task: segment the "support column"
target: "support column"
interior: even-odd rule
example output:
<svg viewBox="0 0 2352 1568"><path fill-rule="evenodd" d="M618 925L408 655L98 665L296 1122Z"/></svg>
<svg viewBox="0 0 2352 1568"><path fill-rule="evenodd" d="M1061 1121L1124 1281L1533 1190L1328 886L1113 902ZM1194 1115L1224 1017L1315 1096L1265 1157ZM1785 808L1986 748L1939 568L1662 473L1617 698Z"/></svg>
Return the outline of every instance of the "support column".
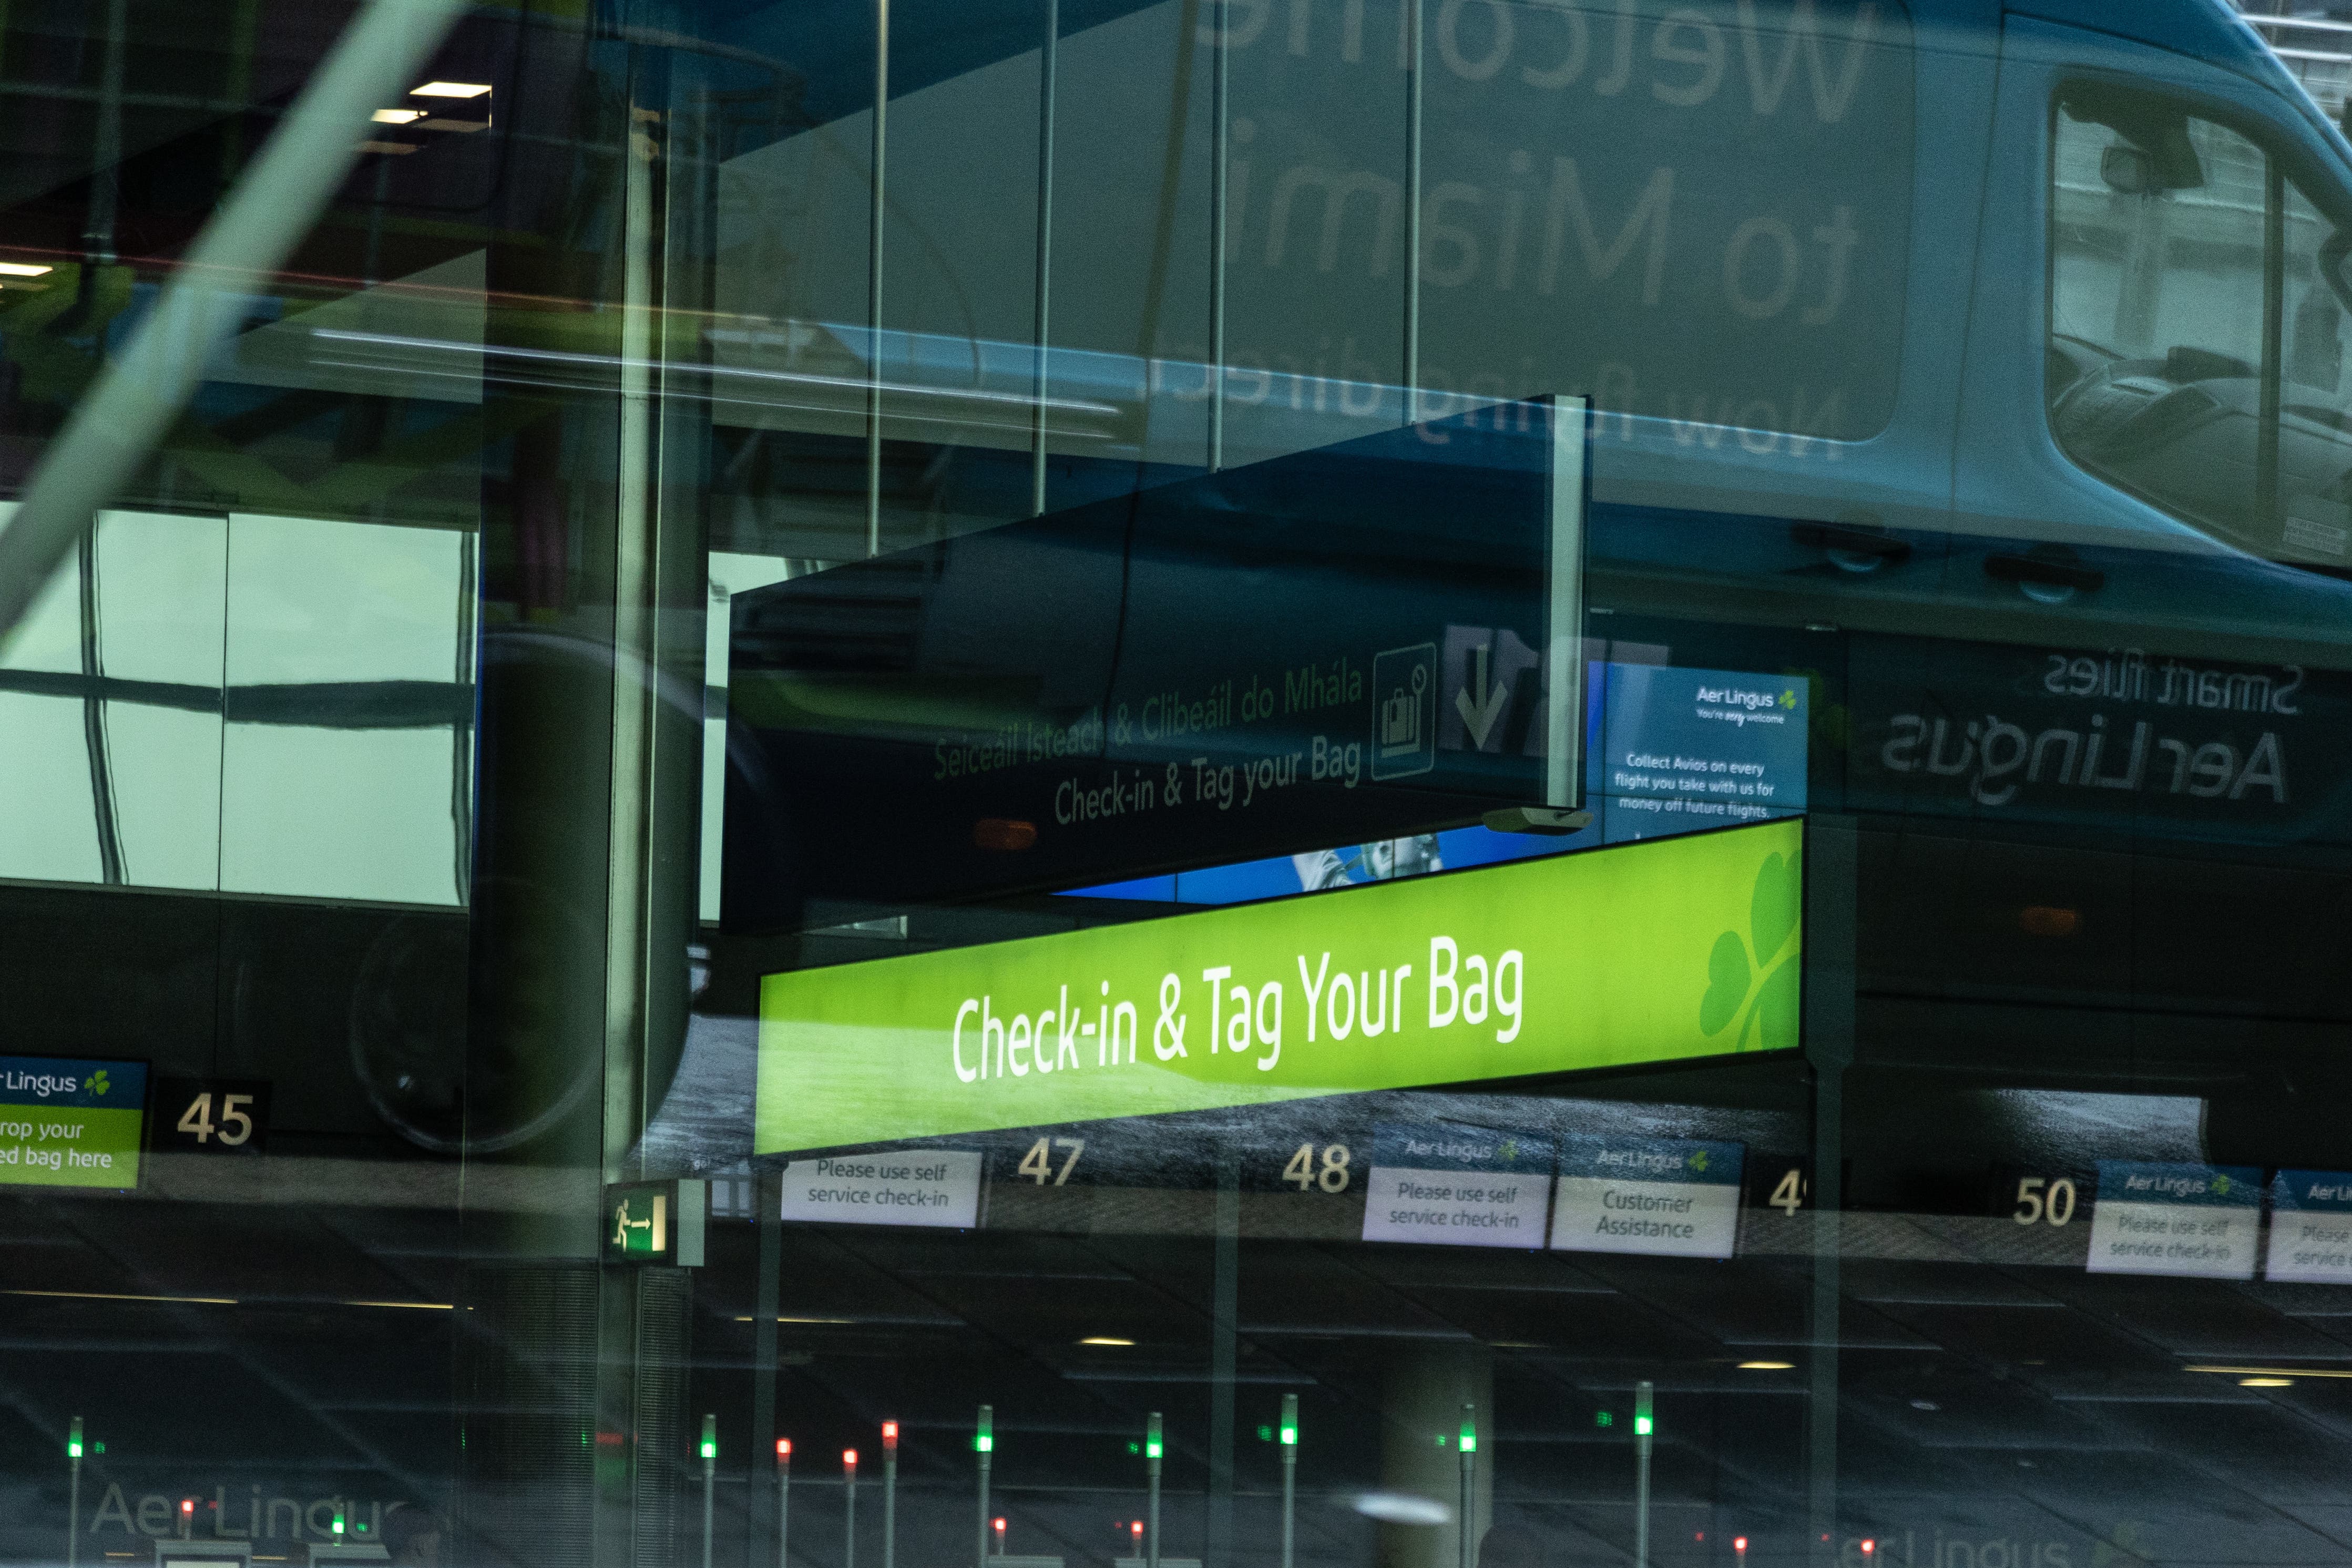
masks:
<svg viewBox="0 0 2352 1568"><path fill-rule="evenodd" d="M1389 1364L1383 1383L1381 1490L1408 1493L1440 1502L1454 1512L1461 1481L1458 1440L1464 1405L1475 1405L1480 1413L1480 1448L1471 1492L1475 1518L1437 1527L1381 1525L1378 1568L1460 1568L1466 1522L1473 1565L1479 1538L1491 1522L1496 1450L1486 1414L1494 1408L1493 1354L1486 1345L1465 1342L1402 1350Z"/></svg>
<svg viewBox="0 0 2352 1568"><path fill-rule="evenodd" d="M1204 1568L1230 1568L1234 1561L1234 1479L1237 1354L1239 1182L1238 1155L1229 1148L1218 1158L1212 1312L1212 1382L1208 1464L1210 1490Z"/></svg>
<svg viewBox="0 0 2352 1568"><path fill-rule="evenodd" d="M1817 815L1808 819L1806 834L1803 1039L1814 1086L1811 1209L1813 1229L1812 1281L1808 1326L1809 1385L1807 1438L1808 1544L1811 1560L1822 1568L1835 1568L1841 1541L1838 1463L1843 1175L1843 1073L1853 1058L1855 1040L1856 937L1855 905L1858 895L1858 831L1852 817Z"/></svg>

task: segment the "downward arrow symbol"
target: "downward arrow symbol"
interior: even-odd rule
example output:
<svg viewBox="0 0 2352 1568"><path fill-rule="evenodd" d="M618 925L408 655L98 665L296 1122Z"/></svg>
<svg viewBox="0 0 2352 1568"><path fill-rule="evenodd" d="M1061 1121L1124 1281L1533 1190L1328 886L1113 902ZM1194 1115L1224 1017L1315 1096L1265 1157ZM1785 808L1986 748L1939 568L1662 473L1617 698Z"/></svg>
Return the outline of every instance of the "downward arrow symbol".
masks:
<svg viewBox="0 0 2352 1568"><path fill-rule="evenodd" d="M1484 749L1487 739L1508 700L1507 689L1489 685L1489 662L1492 643L1475 649L1475 685L1457 692L1455 705L1472 737L1475 749Z"/></svg>

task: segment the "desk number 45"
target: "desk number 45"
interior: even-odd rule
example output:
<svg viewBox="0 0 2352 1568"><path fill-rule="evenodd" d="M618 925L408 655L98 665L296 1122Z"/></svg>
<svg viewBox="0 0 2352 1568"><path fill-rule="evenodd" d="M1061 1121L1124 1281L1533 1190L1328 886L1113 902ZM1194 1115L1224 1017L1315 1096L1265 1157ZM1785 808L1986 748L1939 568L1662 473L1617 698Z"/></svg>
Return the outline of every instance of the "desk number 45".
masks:
<svg viewBox="0 0 2352 1568"><path fill-rule="evenodd" d="M194 1098L175 1125L180 1132L194 1134L200 1145L216 1136L222 1145L235 1146L246 1143L255 1130L251 1117L242 1107L251 1103L254 1097L249 1094L224 1094L221 1099L219 1122L215 1124L211 1117L212 1093L204 1092Z"/></svg>

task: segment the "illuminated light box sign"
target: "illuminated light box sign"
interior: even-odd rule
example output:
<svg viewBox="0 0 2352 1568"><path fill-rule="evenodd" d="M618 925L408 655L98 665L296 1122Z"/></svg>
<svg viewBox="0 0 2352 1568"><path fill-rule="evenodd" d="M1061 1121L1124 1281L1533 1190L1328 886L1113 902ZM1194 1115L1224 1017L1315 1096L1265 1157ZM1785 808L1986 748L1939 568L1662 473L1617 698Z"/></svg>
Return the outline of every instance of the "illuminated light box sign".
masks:
<svg viewBox="0 0 2352 1568"><path fill-rule="evenodd" d="M2272 1212L2264 1273L2272 1281L2302 1282L2352 1282L2352 1173L2282 1170L2275 1174L2271 1188Z"/></svg>
<svg viewBox="0 0 2352 1568"><path fill-rule="evenodd" d="M1554 1249L1714 1258L1730 1258L1736 1244L1744 1151L1740 1144L1717 1141L1629 1140L1577 1137L1564 1141L1551 1241Z"/></svg>
<svg viewBox="0 0 2352 1568"><path fill-rule="evenodd" d="M1603 831L1612 842L1765 819L1805 807L1807 796L1808 684L1804 679L1755 673L1611 663L1606 670L1602 746L1592 792L1603 798Z"/></svg>
<svg viewBox="0 0 2352 1568"><path fill-rule="evenodd" d="M783 1172L781 1218L789 1221L970 1228L977 1225L984 1155L978 1151L923 1150L890 1151L792 1161Z"/></svg>
<svg viewBox="0 0 2352 1568"><path fill-rule="evenodd" d="M604 1257L606 1262L698 1268L704 1261L708 1208L708 1185L700 1179L670 1179L611 1185L604 1189L602 1219Z"/></svg>
<svg viewBox="0 0 2352 1568"><path fill-rule="evenodd" d="M1553 1146L1547 1137L1444 1124L1381 1125L1375 1127L1373 1161L1367 1184L1363 1240L1531 1249L1540 1248L1552 1186Z"/></svg>
<svg viewBox="0 0 2352 1568"><path fill-rule="evenodd" d="M1276 1102L1294 1098L1633 1065L1797 1046L1802 823L1789 821L1018 941L766 976L761 984L755 1151L765 1155L988 1130Z"/></svg>
<svg viewBox="0 0 2352 1568"><path fill-rule="evenodd" d="M2087 1271L2252 1279L2254 1270L2262 1186L2260 1172L2251 1167L2224 1167L2191 1164L2100 1161Z"/></svg>
<svg viewBox="0 0 2352 1568"><path fill-rule="evenodd" d="M128 1189L139 1185L149 1071L146 1063L116 1060L0 1057L0 1184Z"/></svg>
<svg viewBox="0 0 2352 1568"><path fill-rule="evenodd" d="M730 636L722 919L737 930L793 925L809 899L924 901L1076 886L1176 864L1241 859L1478 821L1496 808L1578 804L1584 688L1581 619L1588 420L1582 399L1499 406L1171 484L787 580L734 598Z"/></svg>

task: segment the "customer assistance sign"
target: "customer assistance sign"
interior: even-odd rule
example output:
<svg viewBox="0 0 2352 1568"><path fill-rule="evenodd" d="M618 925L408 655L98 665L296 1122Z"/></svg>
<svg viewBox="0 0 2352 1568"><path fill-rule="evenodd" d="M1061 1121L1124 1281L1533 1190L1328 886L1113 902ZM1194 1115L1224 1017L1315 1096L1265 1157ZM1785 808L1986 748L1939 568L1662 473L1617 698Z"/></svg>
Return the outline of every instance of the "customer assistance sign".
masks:
<svg viewBox="0 0 2352 1568"><path fill-rule="evenodd" d="M1791 820L1049 936L765 977L761 987L755 1151L772 1155L936 1135L1679 1060L1798 1044L1801 822Z"/></svg>

